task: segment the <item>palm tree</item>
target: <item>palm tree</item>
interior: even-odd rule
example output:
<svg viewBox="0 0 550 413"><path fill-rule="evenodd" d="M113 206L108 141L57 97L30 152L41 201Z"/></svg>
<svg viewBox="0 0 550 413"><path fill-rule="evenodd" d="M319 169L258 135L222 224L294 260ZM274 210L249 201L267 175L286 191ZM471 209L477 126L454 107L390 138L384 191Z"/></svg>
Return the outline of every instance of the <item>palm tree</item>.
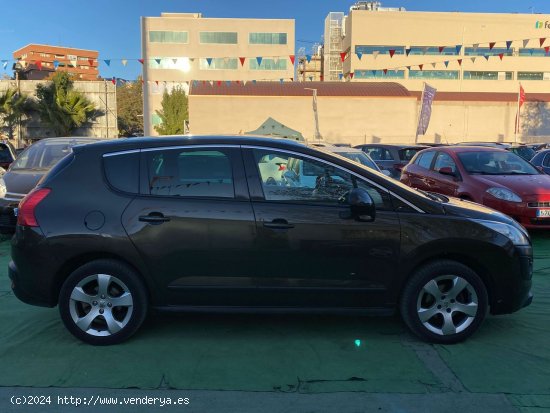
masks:
<svg viewBox="0 0 550 413"><path fill-rule="evenodd" d="M0 94L0 119L3 131L4 129L11 140L14 138L16 126L24 123L30 116L34 108L34 102L29 96L20 93L15 89L9 88L2 94Z"/></svg>
<svg viewBox="0 0 550 413"><path fill-rule="evenodd" d="M73 89L72 81L67 73L63 72L58 72L54 76L50 84L37 86L37 94L38 102L37 109L43 122L47 124L54 132L56 136L70 136L74 130L89 122L99 115L94 104L90 101L81 93Z"/></svg>

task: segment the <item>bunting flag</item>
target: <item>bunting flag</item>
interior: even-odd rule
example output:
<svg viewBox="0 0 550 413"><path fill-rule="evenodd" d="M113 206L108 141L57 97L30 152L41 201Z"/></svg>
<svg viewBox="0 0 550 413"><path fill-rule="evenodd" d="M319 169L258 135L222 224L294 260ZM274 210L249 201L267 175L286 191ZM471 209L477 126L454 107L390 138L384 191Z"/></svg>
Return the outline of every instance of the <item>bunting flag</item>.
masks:
<svg viewBox="0 0 550 413"><path fill-rule="evenodd" d="M308 63L310 63L312 58L312 57L311 55L307 55L305 56Z"/></svg>
<svg viewBox="0 0 550 413"><path fill-rule="evenodd" d="M108 66L110 66L111 60L104 60L104 63Z"/></svg>
<svg viewBox="0 0 550 413"><path fill-rule="evenodd" d="M462 45L457 45L455 46L456 54L459 55L460 55L462 47Z"/></svg>
<svg viewBox="0 0 550 413"><path fill-rule="evenodd" d="M92 59L88 59L89 66L93 66L94 60Z"/></svg>
<svg viewBox="0 0 550 413"><path fill-rule="evenodd" d="M504 54L502 53L498 54L498 55L501 61L503 60L503 58Z"/></svg>
<svg viewBox="0 0 550 413"><path fill-rule="evenodd" d="M389 52L390 58L394 58L393 57L396 51L395 49L389 49Z"/></svg>
<svg viewBox="0 0 550 413"><path fill-rule="evenodd" d="M489 48L491 51L494 47L496 43L497 42L490 42L489 44Z"/></svg>
<svg viewBox="0 0 550 413"><path fill-rule="evenodd" d="M476 58L476 57L472 57L470 58L473 64L474 62L475 64Z"/></svg>
<svg viewBox="0 0 550 413"><path fill-rule="evenodd" d="M446 68L448 68L449 62L450 61L444 61L444 64Z"/></svg>
<svg viewBox="0 0 550 413"><path fill-rule="evenodd" d="M159 81L157 79L155 82L157 86L159 85Z"/></svg>
<svg viewBox="0 0 550 413"><path fill-rule="evenodd" d="M226 83L227 86L230 86L231 85L231 81L229 80L227 80Z"/></svg>
<svg viewBox="0 0 550 413"><path fill-rule="evenodd" d="M484 55L484 58L488 61L490 57L490 55L486 55L488 54Z"/></svg>
<svg viewBox="0 0 550 413"><path fill-rule="evenodd" d="M59 61L57 60L55 60L53 61L54 69L57 69L59 65Z"/></svg>
<svg viewBox="0 0 550 413"><path fill-rule="evenodd" d="M220 87L222 83L222 81L220 80L217 81L217 86Z"/></svg>
<svg viewBox="0 0 550 413"><path fill-rule="evenodd" d="M434 68L435 70L436 66L436 63L434 62L435 63L431 63L433 69Z"/></svg>
<svg viewBox="0 0 550 413"><path fill-rule="evenodd" d="M307 78L311 81L313 81L313 77L311 76L310 76Z"/></svg>
<svg viewBox="0 0 550 413"><path fill-rule="evenodd" d="M406 68L409 72L411 70L411 66L406 66Z"/></svg>
<svg viewBox="0 0 550 413"><path fill-rule="evenodd" d="M144 63L144 59L141 58L137 60L140 62L143 66Z"/></svg>
<svg viewBox="0 0 550 413"><path fill-rule="evenodd" d="M254 85L255 84L258 82L255 80L252 81Z"/></svg>
<svg viewBox="0 0 550 413"><path fill-rule="evenodd" d="M292 65L294 65L295 61L295 55L289 55L289 59L290 59Z"/></svg>
<svg viewBox="0 0 550 413"><path fill-rule="evenodd" d="M349 76L350 74L350 79L353 79L354 76L354 72L350 72Z"/></svg>
<svg viewBox="0 0 550 413"><path fill-rule="evenodd" d="M506 46L507 50L509 50L513 42L511 40L507 40L509 41L506 41Z"/></svg>
<svg viewBox="0 0 550 413"><path fill-rule="evenodd" d="M2 61L3 69L5 70L7 66L8 62L9 61L4 60Z"/></svg>
<svg viewBox="0 0 550 413"><path fill-rule="evenodd" d="M462 64L462 59L458 59L457 61L460 67Z"/></svg>
<svg viewBox="0 0 550 413"><path fill-rule="evenodd" d="M242 82L244 87L247 83L247 80L243 80Z"/></svg>
<svg viewBox="0 0 550 413"><path fill-rule="evenodd" d="M387 75L388 69L383 69L384 76L385 75Z"/></svg>
<svg viewBox="0 0 550 413"><path fill-rule="evenodd" d="M281 78L279 80L282 85L284 81L284 80L285 79Z"/></svg>
<svg viewBox="0 0 550 413"><path fill-rule="evenodd" d="M342 80L343 78L343 74L341 73L338 74L339 80Z"/></svg>
<svg viewBox="0 0 550 413"><path fill-rule="evenodd" d="M421 72L422 70L423 72L423 64L422 64L418 65L418 66Z"/></svg>
<svg viewBox="0 0 550 413"><path fill-rule="evenodd" d="M244 67L244 65L246 58L244 57L239 57L239 59L242 67L243 65Z"/></svg>
<svg viewBox="0 0 550 413"><path fill-rule="evenodd" d="M439 46L438 49L440 54L442 53L445 48L445 46Z"/></svg>
<svg viewBox="0 0 550 413"><path fill-rule="evenodd" d="M435 99L436 89L430 86L426 83L424 83L424 87L422 95L421 112L419 117L416 135L417 139L419 135L425 135L428 128L431 116L432 108L431 110L433 100Z"/></svg>
<svg viewBox="0 0 550 413"><path fill-rule="evenodd" d="M373 56L375 60L378 56L379 54L379 51L373 51L372 56L373 54Z"/></svg>
<svg viewBox="0 0 550 413"><path fill-rule="evenodd" d="M472 46L474 51L477 51L478 47L479 49L479 44L475 43L477 44L473 44Z"/></svg>
<svg viewBox="0 0 550 413"><path fill-rule="evenodd" d="M340 53L341 61L343 62L345 61L347 53L346 52L342 52Z"/></svg>
<svg viewBox="0 0 550 413"><path fill-rule="evenodd" d="M526 48L529 43L529 39L525 39L524 41L523 39L523 48Z"/></svg>
<svg viewBox="0 0 550 413"><path fill-rule="evenodd" d="M177 65L178 59L177 58L173 58L172 61L174 65Z"/></svg>
<svg viewBox="0 0 550 413"><path fill-rule="evenodd" d="M376 76L377 71L375 70L370 71L372 72L373 76Z"/></svg>
<svg viewBox="0 0 550 413"><path fill-rule="evenodd" d="M411 48L406 48L405 51L407 57L408 57L411 51Z"/></svg>
<svg viewBox="0 0 550 413"><path fill-rule="evenodd" d="M116 77L113 77L111 80L111 82L114 84L112 85L116 85Z"/></svg>
<svg viewBox="0 0 550 413"><path fill-rule="evenodd" d="M540 47L542 47L546 40L546 38L541 38L539 39L540 45Z"/></svg>
<svg viewBox="0 0 550 413"><path fill-rule="evenodd" d="M71 60L70 63L75 69L77 66L77 60Z"/></svg>
<svg viewBox="0 0 550 413"><path fill-rule="evenodd" d="M36 62L35 60L35 64L39 71L43 70L42 69L42 64L41 60L37 60Z"/></svg>
<svg viewBox="0 0 550 413"><path fill-rule="evenodd" d="M121 62L123 66L126 66L128 62L128 60L126 59L122 59Z"/></svg>
<svg viewBox="0 0 550 413"><path fill-rule="evenodd" d="M545 48L544 46L545 54L548 55L550 51L550 46L546 46Z"/></svg>
<svg viewBox="0 0 550 413"><path fill-rule="evenodd" d="M206 58L206 59L208 66L210 66L213 60L213 58Z"/></svg>
<svg viewBox="0 0 550 413"><path fill-rule="evenodd" d="M261 65L263 58L261 57L256 57L256 59L258 66L262 66Z"/></svg>
<svg viewBox="0 0 550 413"><path fill-rule="evenodd" d="M357 57L360 61L361 60L363 53L359 52L356 52Z"/></svg>
<svg viewBox="0 0 550 413"><path fill-rule="evenodd" d="M209 83L212 88L214 84L214 81L210 80Z"/></svg>
<svg viewBox="0 0 550 413"><path fill-rule="evenodd" d="M155 62L159 65L161 64L161 60L162 59L158 58L154 60L156 61Z"/></svg>
<svg viewBox="0 0 550 413"><path fill-rule="evenodd" d="M422 53L424 56L427 52L429 48L427 47L422 47Z"/></svg>

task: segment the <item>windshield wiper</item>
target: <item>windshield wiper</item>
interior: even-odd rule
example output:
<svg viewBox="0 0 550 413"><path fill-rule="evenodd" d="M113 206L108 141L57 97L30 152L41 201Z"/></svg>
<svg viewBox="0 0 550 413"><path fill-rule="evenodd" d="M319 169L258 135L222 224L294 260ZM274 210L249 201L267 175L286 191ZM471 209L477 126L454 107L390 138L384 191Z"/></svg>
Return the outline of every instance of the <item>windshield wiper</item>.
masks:
<svg viewBox="0 0 550 413"><path fill-rule="evenodd" d="M512 171L510 172L505 173L502 175L535 175L527 172Z"/></svg>
<svg viewBox="0 0 550 413"><path fill-rule="evenodd" d="M490 175L501 175L498 173L489 172L483 171L475 170L473 171L468 171L469 174L473 174Z"/></svg>
<svg viewBox="0 0 550 413"><path fill-rule="evenodd" d="M420 189L415 189L426 196L431 199L435 201L441 201L441 198L438 197L431 193Z"/></svg>

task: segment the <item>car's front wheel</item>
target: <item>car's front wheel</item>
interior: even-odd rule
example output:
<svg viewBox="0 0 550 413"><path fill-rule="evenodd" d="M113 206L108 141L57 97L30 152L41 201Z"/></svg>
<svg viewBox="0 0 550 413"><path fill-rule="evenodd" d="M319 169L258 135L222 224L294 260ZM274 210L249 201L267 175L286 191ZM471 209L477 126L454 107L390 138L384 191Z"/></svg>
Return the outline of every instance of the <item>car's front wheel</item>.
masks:
<svg viewBox="0 0 550 413"><path fill-rule="evenodd" d="M67 279L62 286L59 297L59 310L63 321L68 330L76 337L85 342L94 345L106 345L117 344L127 339L134 334L143 322L147 312L147 295L145 286L136 272L129 266L119 261L108 259L102 259L90 262L76 269Z"/></svg>
<svg viewBox="0 0 550 413"><path fill-rule="evenodd" d="M400 307L402 318L413 333L425 340L435 343L448 344L460 342L468 337L477 330L486 316L488 305L487 290L483 281L472 269L458 262L447 260L439 260L430 263L420 268L411 276L402 293Z"/></svg>

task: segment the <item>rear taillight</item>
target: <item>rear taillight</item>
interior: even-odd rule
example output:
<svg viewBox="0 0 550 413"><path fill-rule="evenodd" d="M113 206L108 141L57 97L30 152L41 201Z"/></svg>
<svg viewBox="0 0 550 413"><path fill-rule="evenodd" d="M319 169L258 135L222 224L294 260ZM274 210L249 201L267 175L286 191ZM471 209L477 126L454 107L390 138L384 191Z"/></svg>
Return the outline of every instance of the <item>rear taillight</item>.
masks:
<svg viewBox="0 0 550 413"><path fill-rule="evenodd" d="M40 188L32 191L23 198L19 205L17 221L17 224L22 226L37 227L39 226L35 214L35 209L39 204L51 191L50 189L46 188Z"/></svg>

